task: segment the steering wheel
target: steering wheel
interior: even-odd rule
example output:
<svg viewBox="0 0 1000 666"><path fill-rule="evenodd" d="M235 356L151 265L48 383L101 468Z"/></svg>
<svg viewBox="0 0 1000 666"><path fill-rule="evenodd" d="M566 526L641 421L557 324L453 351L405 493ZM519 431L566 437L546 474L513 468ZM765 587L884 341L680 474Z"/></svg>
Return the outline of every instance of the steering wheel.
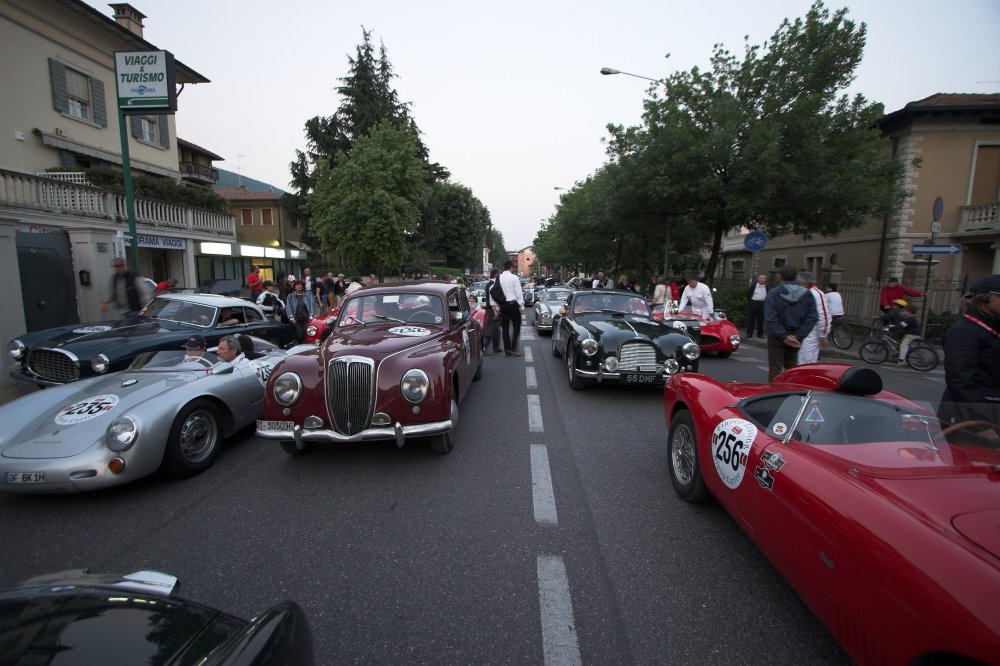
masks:
<svg viewBox="0 0 1000 666"><path fill-rule="evenodd" d="M941 431L935 438L936 439L944 437L954 432L971 428L990 428L1000 439L1000 424L985 420L968 420L955 423L944 428Z"/></svg>
<svg viewBox="0 0 1000 666"><path fill-rule="evenodd" d="M212 368L215 364L210 360L203 356L185 356L182 362L184 363L193 362L197 362L204 365L208 368Z"/></svg>
<svg viewBox="0 0 1000 666"><path fill-rule="evenodd" d="M434 313L427 310L419 310L408 317L406 321L409 323L426 323L433 324L437 323L437 317Z"/></svg>

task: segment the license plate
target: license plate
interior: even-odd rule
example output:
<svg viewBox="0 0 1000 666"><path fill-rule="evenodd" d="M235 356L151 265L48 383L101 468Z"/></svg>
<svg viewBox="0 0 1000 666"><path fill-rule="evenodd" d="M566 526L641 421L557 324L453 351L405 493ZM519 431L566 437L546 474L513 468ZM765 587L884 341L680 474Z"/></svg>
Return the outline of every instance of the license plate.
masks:
<svg viewBox="0 0 1000 666"><path fill-rule="evenodd" d="M6 476L6 482L13 484L26 484L45 483L45 472L9 472Z"/></svg>
<svg viewBox="0 0 1000 666"><path fill-rule="evenodd" d="M654 374L623 373L622 376L626 383L639 383L643 384L650 383L655 383L658 381L658 377Z"/></svg>
<svg viewBox="0 0 1000 666"><path fill-rule="evenodd" d="M258 420L257 425L257 429L261 431L276 432L293 432L295 423L292 421L280 421Z"/></svg>

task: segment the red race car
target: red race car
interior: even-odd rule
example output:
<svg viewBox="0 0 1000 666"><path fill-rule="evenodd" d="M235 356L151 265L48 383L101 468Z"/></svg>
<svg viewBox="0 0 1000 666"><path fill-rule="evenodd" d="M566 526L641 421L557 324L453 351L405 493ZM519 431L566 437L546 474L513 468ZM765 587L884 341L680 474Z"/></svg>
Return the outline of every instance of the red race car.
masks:
<svg viewBox="0 0 1000 666"><path fill-rule="evenodd" d="M716 498L740 525L859 664L968 663L1000 664L1000 424L978 419L947 425L927 409L883 388L880 376L869 368L821 362L787 370L771 384L720 382L701 374L683 373L670 377L664 389L664 409L669 430L667 450L671 482L678 495L691 503Z"/></svg>
<svg viewBox="0 0 1000 666"><path fill-rule="evenodd" d="M667 309L662 305L653 307L653 317L658 320L669 319L684 320L691 328L691 321L696 322L700 333L699 346L702 352L716 352L720 358L726 358L739 349L741 341L738 327L728 320L724 312L716 311L711 319L706 319L693 312L670 310L671 314L667 315Z"/></svg>
<svg viewBox="0 0 1000 666"><path fill-rule="evenodd" d="M333 309L329 314L314 316L308 323L305 328L305 342L318 344L325 340L332 330L340 311L339 307Z"/></svg>

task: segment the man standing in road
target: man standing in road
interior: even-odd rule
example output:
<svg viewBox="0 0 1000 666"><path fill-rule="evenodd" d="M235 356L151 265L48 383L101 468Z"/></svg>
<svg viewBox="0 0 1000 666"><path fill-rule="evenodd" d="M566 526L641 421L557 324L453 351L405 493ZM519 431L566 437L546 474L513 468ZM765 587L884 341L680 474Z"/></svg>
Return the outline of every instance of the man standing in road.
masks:
<svg viewBox="0 0 1000 666"><path fill-rule="evenodd" d="M501 312L501 305L492 299L491 291L499 275L499 271L495 268L490 271L490 280L485 287L485 321L483 343L483 351L487 354L501 352L500 330Z"/></svg>
<svg viewBox="0 0 1000 666"><path fill-rule="evenodd" d="M780 272L781 284L770 290L765 300L764 313L765 323L768 333L767 343L768 361L768 382L773 381L775 377L783 371L798 365L798 352L802 342L817 323L817 317L811 293L796 282L798 271L793 265L785 265Z"/></svg>
<svg viewBox="0 0 1000 666"><path fill-rule="evenodd" d="M714 305L711 290L706 284L699 282L693 274L689 273L686 276L688 283L681 296L678 310L682 311L689 310L705 319L710 319L714 312Z"/></svg>
<svg viewBox="0 0 1000 666"><path fill-rule="evenodd" d="M502 316L501 320L504 348L507 356L523 356L516 349L519 338L522 318L521 309L524 305L524 299L520 281L512 272L512 260L507 260L503 263L504 271L499 278L499 283L507 302L501 308Z"/></svg>
<svg viewBox="0 0 1000 666"><path fill-rule="evenodd" d="M755 332L758 338L764 338L764 302L768 291L767 284L767 277L764 273L757 277L756 282L748 289L748 317L746 327L746 336L749 340Z"/></svg>
<svg viewBox="0 0 1000 666"><path fill-rule="evenodd" d="M816 284L816 275L809 271L800 271L799 276L799 282L812 294L814 302L814 310L817 316L817 323L803 341L798 353L798 364L813 363L818 361L821 347L825 347L832 323L823 293Z"/></svg>
<svg viewBox="0 0 1000 666"><path fill-rule="evenodd" d="M117 257L112 260L112 265L115 271L111 278L111 286L110 297L100 305L101 312L110 311L114 319L137 314L142 306L141 297L135 274L127 270L125 259L121 257Z"/></svg>

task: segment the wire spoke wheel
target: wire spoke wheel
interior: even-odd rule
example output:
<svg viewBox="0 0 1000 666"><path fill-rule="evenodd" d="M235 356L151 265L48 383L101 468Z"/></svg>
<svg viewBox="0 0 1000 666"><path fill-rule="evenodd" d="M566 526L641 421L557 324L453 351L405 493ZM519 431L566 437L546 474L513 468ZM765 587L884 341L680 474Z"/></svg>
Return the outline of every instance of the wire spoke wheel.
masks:
<svg viewBox="0 0 1000 666"><path fill-rule="evenodd" d="M850 328L845 324L839 324L834 327L831 333L831 338L834 345L841 349L849 349L853 343L853 334Z"/></svg>
<svg viewBox="0 0 1000 666"><path fill-rule="evenodd" d="M915 342L911 344L906 357L906 361L909 366L916 370L926 372L932 370L938 365L939 361L938 355L934 349L928 345Z"/></svg>
<svg viewBox="0 0 1000 666"><path fill-rule="evenodd" d="M883 362L887 359L889 352L885 344L881 342L867 342L859 348L860 357L865 361L872 364L879 364Z"/></svg>

